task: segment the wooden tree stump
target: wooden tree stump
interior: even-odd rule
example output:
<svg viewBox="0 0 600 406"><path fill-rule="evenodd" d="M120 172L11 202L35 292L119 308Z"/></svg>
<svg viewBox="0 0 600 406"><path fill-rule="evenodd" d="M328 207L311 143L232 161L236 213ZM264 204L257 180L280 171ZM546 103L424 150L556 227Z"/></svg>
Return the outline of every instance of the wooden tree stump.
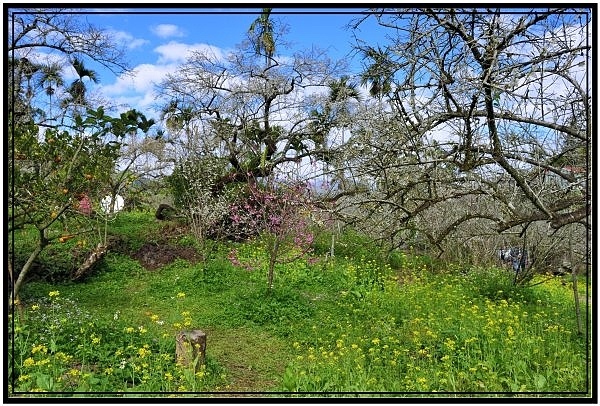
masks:
<svg viewBox="0 0 600 406"><path fill-rule="evenodd" d="M206 334L200 330L191 330L187 331L180 331L176 336L176 362L186 367L193 366L196 373L199 370L201 365L205 364L206 339Z"/></svg>

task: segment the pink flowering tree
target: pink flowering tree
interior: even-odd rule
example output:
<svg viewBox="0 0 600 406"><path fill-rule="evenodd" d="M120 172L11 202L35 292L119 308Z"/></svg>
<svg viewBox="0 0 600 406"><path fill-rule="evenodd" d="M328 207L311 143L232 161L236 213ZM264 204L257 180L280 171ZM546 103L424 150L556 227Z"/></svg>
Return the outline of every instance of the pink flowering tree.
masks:
<svg viewBox="0 0 600 406"><path fill-rule="evenodd" d="M261 185L257 180L248 184L247 193L230 206L230 216L232 233L243 239L254 236L259 240L267 253L268 261L267 275L268 279L268 293L272 291L276 265L291 262L306 256L311 250L313 239L313 235L310 229L310 221L311 215L315 208L311 201L308 189L305 184L295 183L277 182L269 179ZM255 269L256 264L238 259L237 250L232 250L228 257L234 266L242 266L249 270Z"/></svg>

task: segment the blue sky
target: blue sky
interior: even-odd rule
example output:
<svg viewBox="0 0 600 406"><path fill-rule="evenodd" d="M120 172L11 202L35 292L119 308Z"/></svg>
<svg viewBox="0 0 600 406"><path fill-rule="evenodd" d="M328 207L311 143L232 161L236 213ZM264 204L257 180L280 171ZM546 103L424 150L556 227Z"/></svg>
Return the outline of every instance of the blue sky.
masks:
<svg viewBox="0 0 600 406"><path fill-rule="evenodd" d="M167 74L175 72L181 64L185 62L188 51L205 49L210 47L224 55L245 39L248 28L263 10L259 7L243 9L228 7L225 3L221 9L199 7L186 9L178 8L157 8L155 4L148 3L148 8L100 8L92 9L88 6L74 10L86 13L78 15L96 26L111 32L115 40L127 48L128 60L134 74L117 76L100 65L89 62L85 65L99 72L100 84L89 84L90 91L101 99L105 107L112 105L116 107L111 113L136 108L152 118L158 119L160 114L157 110L157 104L164 104L168 101L156 100L155 85L164 79ZM332 59L348 58L352 53L353 36L346 26L361 15L362 9L349 3L349 8L326 9L322 8L273 8L273 19L288 26L289 31L284 39L293 45L289 50L279 49L285 57L293 52L317 46L326 50ZM362 23L356 35L372 46L391 44L385 36L394 33L377 25L372 17ZM351 62L351 73L358 73L361 66L360 57L355 55ZM64 78L67 84L76 77L74 69L65 67ZM46 56L40 54L40 61L44 61Z"/></svg>
<svg viewBox="0 0 600 406"><path fill-rule="evenodd" d="M117 76L99 66L94 66L100 75L100 83L92 88L108 99L126 108L137 108L151 117L159 118L152 106L156 101L153 91L154 84L184 61L187 50L211 46L225 52L232 49L243 40L250 25L260 15L261 9L216 9L202 8L192 9L138 8L134 9L102 9L83 15L92 25L111 31L128 49L128 61L134 69L135 77ZM291 43L291 49L281 51L284 54L317 46L325 50L332 59L342 59L352 55L352 33L344 27L359 15L360 9L274 9L272 16L274 20L287 25L289 30L284 40ZM371 20L361 25L360 38L369 40L371 45L385 42L383 31ZM360 58L354 57L351 69L356 73L360 67Z"/></svg>

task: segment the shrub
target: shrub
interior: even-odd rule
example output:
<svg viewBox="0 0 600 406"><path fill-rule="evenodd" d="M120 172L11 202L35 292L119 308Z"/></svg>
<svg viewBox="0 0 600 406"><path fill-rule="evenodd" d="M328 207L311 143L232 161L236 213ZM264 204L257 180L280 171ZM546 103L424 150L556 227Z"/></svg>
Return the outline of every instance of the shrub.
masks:
<svg viewBox="0 0 600 406"><path fill-rule="evenodd" d="M310 227L310 214L314 209L307 191L306 185L294 182L290 183L270 181L263 185L254 182L248 187L246 196L242 199L235 202L230 208L230 213L232 224L237 233L243 237L259 232L257 240L268 256L268 294L273 289L275 265L289 263L303 257L310 251L313 239ZM231 250L229 258L234 266L249 266L238 259L237 250Z"/></svg>
<svg viewBox="0 0 600 406"><path fill-rule="evenodd" d="M467 273L465 277L467 286L472 290L473 294L494 300L509 299L515 299L522 300L527 299L531 301L536 300L537 296L536 291L526 286L519 285L514 283L514 273L510 270L500 268L491 267L487 268L471 268Z"/></svg>
<svg viewBox="0 0 600 406"><path fill-rule="evenodd" d="M313 246L315 255L329 255L331 252L332 239L334 246L334 256L344 258L348 258L372 260L379 262L383 261L385 257L382 253L382 249L370 238L366 235L359 232L348 226L343 229L341 233L321 228L316 231Z"/></svg>

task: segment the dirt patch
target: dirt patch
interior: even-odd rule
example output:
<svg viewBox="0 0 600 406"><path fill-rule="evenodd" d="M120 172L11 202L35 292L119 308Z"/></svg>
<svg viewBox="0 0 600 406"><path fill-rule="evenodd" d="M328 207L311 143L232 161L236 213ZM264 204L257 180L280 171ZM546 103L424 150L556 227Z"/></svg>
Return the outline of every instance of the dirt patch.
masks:
<svg viewBox="0 0 600 406"><path fill-rule="evenodd" d="M143 267L149 270L155 270L173 262L179 258L186 260L192 263L196 263L199 259L199 255L195 249L191 247L185 247L156 243L146 243L130 257L134 259L138 260Z"/></svg>

